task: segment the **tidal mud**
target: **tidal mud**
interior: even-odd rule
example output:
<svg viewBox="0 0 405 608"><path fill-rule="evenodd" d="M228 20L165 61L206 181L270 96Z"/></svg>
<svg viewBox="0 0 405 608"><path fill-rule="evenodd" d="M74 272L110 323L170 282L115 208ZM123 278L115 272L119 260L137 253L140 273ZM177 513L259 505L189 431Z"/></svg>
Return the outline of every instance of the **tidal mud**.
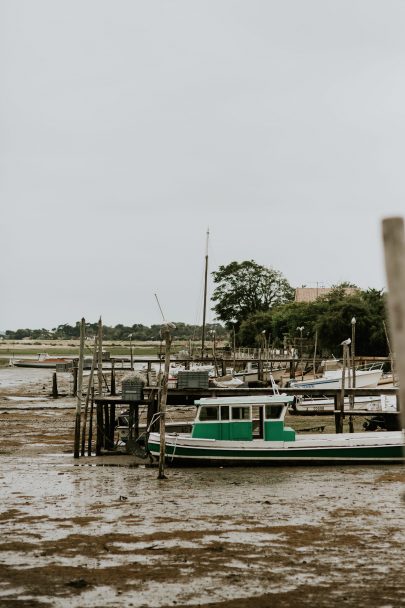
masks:
<svg viewBox="0 0 405 608"><path fill-rule="evenodd" d="M401 466L294 468L217 468L167 469L168 480L158 481L156 468L134 467L132 457L88 457L75 460L72 456L74 412L63 409L36 410L37 402L22 411L8 409L12 404L0 389L0 607L58 607L64 608L194 606L209 604L217 608L321 606L405 606L405 578L402 573L405 554L405 507L401 497L405 484L405 472ZM21 386L21 395L29 395L30 386ZM73 406L72 398L58 401Z"/></svg>

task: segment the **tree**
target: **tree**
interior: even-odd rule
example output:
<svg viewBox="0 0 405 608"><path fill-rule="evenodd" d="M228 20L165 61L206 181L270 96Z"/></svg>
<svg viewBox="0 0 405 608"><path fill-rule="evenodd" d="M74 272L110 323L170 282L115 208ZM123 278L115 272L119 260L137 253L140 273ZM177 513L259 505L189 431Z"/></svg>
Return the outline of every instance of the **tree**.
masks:
<svg viewBox="0 0 405 608"><path fill-rule="evenodd" d="M361 290L351 294L344 291L345 285L334 287L332 291L313 302L295 302L273 307L270 311L254 313L242 322L237 337L240 344L244 346L258 346L260 342L260 334L264 329L271 338L271 343L278 347L283 344L283 338L287 335L292 343L297 336L297 328L303 326L307 348L311 349L316 330L318 334L318 352L322 352L325 356L333 354L337 357L341 356L341 342L351 336L351 318L356 317L356 355L366 355L387 356L387 347L383 323L385 316L385 297L383 292L375 289Z"/></svg>
<svg viewBox="0 0 405 608"><path fill-rule="evenodd" d="M216 304L213 308L219 320L223 321L229 327L235 324L239 327L241 323L251 315L257 312L270 310L273 306L286 303L293 299L294 291L282 273L270 267L261 266L252 260L240 262L233 261L226 266L220 266L218 270L212 273L216 287L212 296L212 300Z"/></svg>

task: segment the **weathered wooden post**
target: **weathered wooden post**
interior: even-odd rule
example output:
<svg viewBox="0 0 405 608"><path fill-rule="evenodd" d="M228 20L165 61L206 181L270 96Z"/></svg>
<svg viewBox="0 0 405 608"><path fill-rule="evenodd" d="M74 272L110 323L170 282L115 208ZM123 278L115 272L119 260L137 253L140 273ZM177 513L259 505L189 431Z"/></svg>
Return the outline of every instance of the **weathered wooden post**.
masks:
<svg viewBox="0 0 405 608"><path fill-rule="evenodd" d="M134 407L134 403L130 403L129 406L128 428L128 445L131 445L134 437L134 412L135 414Z"/></svg>
<svg viewBox="0 0 405 608"><path fill-rule="evenodd" d="M96 365L97 357L97 337L95 337L94 344L91 369L87 388L85 405L83 425L82 438L81 451L81 455L84 456L85 454L85 449L86 431L87 421L88 407L93 384L94 373Z"/></svg>
<svg viewBox="0 0 405 608"><path fill-rule="evenodd" d="M78 372L78 361L76 360L74 360L73 365L73 371L72 369L73 377L73 389L72 393L75 398L77 396L77 392Z"/></svg>
<svg viewBox="0 0 405 608"><path fill-rule="evenodd" d="M355 331L356 319L354 316L351 320L352 335L351 342L351 353L352 375L352 382L351 384L352 388L356 388L356 379L355 356ZM349 415L349 432L354 432L354 425L353 416ZM350 398L350 409L354 410L355 402L355 395L353 394Z"/></svg>
<svg viewBox="0 0 405 608"><path fill-rule="evenodd" d="M314 351L313 358L313 370L314 380L316 377L316 359L317 349L318 335L318 331L316 328L315 335Z"/></svg>
<svg viewBox="0 0 405 608"><path fill-rule="evenodd" d="M92 446L93 426L93 422L94 400L94 386L92 386L91 391L91 401L90 410L89 423L88 444L88 456L91 456L92 450Z"/></svg>
<svg viewBox="0 0 405 608"><path fill-rule="evenodd" d="M115 403L111 403L110 405L110 409L109 430L109 447L110 449L114 449L114 441L115 427L115 423L116 407Z"/></svg>
<svg viewBox="0 0 405 608"><path fill-rule="evenodd" d="M105 449L110 449L110 422L109 407L108 403L105 403L104 406L104 445Z"/></svg>
<svg viewBox="0 0 405 608"><path fill-rule="evenodd" d="M341 432L340 419L340 393L336 393L334 396L334 408L335 426L335 430L336 434Z"/></svg>
<svg viewBox="0 0 405 608"><path fill-rule="evenodd" d="M104 432L103 417L103 413L102 404L97 403L96 408L96 421L97 425L96 442L96 456L100 455L102 446L104 445Z"/></svg>
<svg viewBox="0 0 405 608"><path fill-rule="evenodd" d="M111 396L116 396L116 391L115 372L115 362L113 358L111 361L111 388L110 392Z"/></svg>
<svg viewBox="0 0 405 608"><path fill-rule="evenodd" d="M53 373L52 382L52 398L54 399L58 399L58 392L57 377L57 373L55 372Z"/></svg>
<svg viewBox="0 0 405 608"><path fill-rule="evenodd" d="M85 319L82 317L80 327L80 346L79 353L78 376L77 399L76 413L75 428L74 451L74 458L79 458L80 442L80 432L81 412L82 392L83 374L84 352L85 330Z"/></svg>
<svg viewBox="0 0 405 608"><path fill-rule="evenodd" d="M151 431L155 432L156 428L156 415L158 411L157 394L157 389L152 389L149 395L148 401L147 412L147 429Z"/></svg>
<svg viewBox="0 0 405 608"><path fill-rule="evenodd" d="M405 248L404 225L403 218L397 217L385 218L382 225L385 254L385 261L388 289L388 308L393 345L395 354L396 370L398 374L401 417L402 425L403 430L405 427Z"/></svg>
<svg viewBox="0 0 405 608"><path fill-rule="evenodd" d="M165 324L162 329L162 337L165 341L165 362L161 388L160 407L160 442L159 465L158 479L167 479L164 472L165 462L165 426L166 408L168 388L168 380L170 364L171 338L171 329L175 328L174 324Z"/></svg>
<svg viewBox="0 0 405 608"><path fill-rule="evenodd" d="M395 386L396 382L396 378L395 363L393 354L389 337L386 324L384 320L383 321L383 325L386 339L389 352L389 354L391 365L391 371L393 379L393 383Z"/></svg>
<svg viewBox="0 0 405 608"><path fill-rule="evenodd" d="M102 363L102 353L103 335L103 331L102 320L100 316L98 324L98 364L97 368L98 386L98 395L101 399L103 392L103 386Z"/></svg>

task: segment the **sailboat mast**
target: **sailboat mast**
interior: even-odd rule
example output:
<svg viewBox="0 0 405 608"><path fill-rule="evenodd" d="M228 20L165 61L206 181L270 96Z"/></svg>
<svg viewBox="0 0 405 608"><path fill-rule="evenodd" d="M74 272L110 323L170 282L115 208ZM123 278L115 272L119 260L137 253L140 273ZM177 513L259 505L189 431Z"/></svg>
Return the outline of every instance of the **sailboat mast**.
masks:
<svg viewBox="0 0 405 608"><path fill-rule="evenodd" d="M202 337L202 357L204 357L205 342L206 322L206 315L207 293L208 267L208 252L209 232L209 228L207 228L206 239L205 265L204 286L204 293L203 314Z"/></svg>

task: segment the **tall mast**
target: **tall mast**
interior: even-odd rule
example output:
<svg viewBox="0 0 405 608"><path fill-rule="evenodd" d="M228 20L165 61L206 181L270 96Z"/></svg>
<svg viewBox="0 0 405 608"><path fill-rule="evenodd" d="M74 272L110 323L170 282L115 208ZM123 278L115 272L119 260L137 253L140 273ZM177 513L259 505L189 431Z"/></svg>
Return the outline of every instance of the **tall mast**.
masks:
<svg viewBox="0 0 405 608"><path fill-rule="evenodd" d="M204 293L203 314L202 337L202 357L204 356L205 340L206 313L207 295L207 290L208 268L208 252L209 232L209 228L207 228L206 239L205 265L204 286Z"/></svg>

